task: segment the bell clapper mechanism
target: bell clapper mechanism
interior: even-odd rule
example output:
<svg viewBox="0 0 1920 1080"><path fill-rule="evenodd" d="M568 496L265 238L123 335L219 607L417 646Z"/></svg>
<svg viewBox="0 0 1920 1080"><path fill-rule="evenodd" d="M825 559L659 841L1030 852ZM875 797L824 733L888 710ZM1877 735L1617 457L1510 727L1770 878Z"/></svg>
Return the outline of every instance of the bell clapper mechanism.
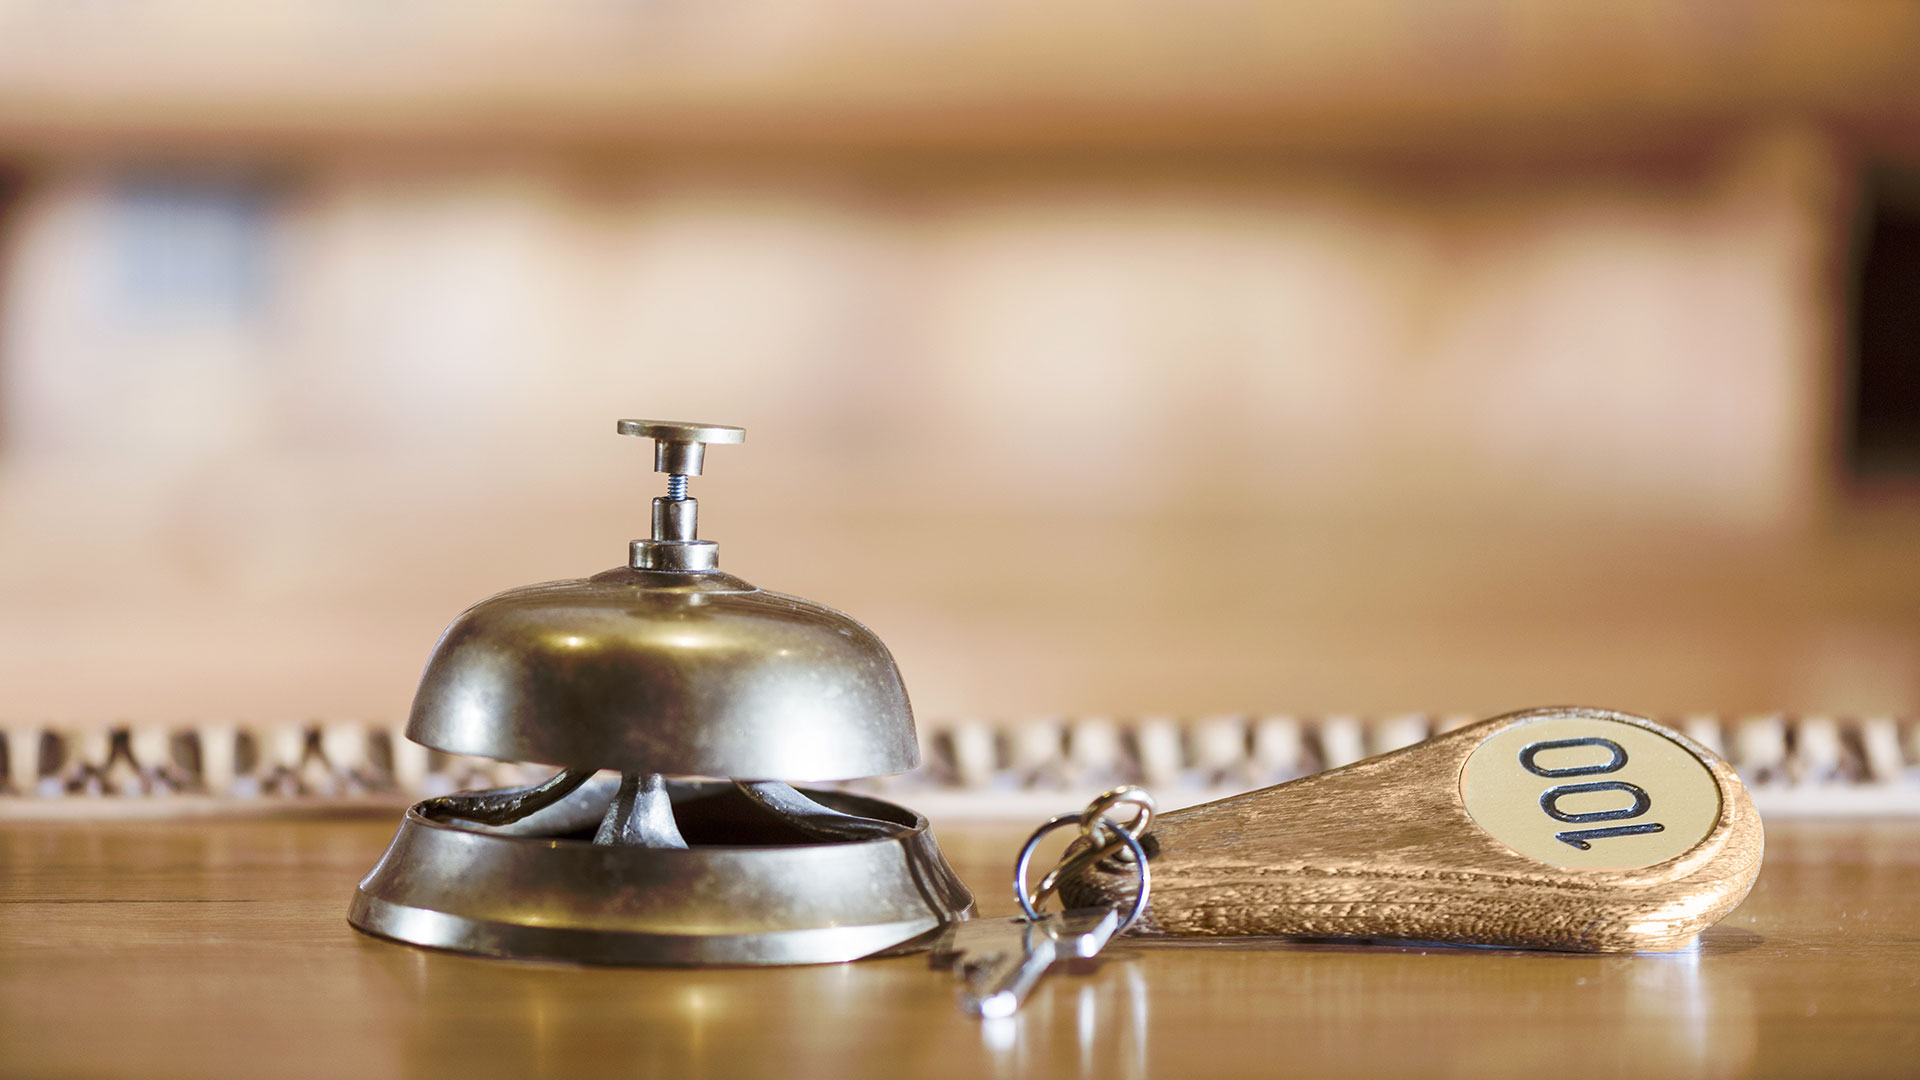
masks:
<svg viewBox="0 0 1920 1080"><path fill-rule="evenodd" d="M896 666L880 639L848 616L808 601L762 590L719 570L718 545L700 538L688 478L702 474L707 445L743 443L741 427L621 419L618 433L654 439L656 471L668 474L667 495L653 499L651 537L630 542L628 564L590 578L511 589L467 609L445 630L428 663L407 724L408 738L444 752L554 765L555 775L529 787L454 794L411 807L387 853L359 885L348 918L357 929L409 943L490 955L603 963L782 964L845 961L914 943L971 914L972 897L945 861L923 816L868 796L793 785L902 773L919 763L911 709Z"/></svg>

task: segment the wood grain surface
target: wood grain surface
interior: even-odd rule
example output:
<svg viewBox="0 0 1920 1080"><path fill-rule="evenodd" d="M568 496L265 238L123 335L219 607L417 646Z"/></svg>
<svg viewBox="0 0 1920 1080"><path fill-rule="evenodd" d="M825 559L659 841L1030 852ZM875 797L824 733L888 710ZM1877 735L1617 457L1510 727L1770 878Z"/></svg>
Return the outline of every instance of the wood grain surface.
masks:
<svg viewBox="0 0 1920 1080"><path fill-rule="evenodd" d="M1290 783L1158 816L1146 835L1153 840L1153 903L1138 932L1220 936L1265 934L1390 938L1589 951L1669 950L1679 947L1742 901L1760 868L1763 837L1759 818L1735 772L1709 750L1640 717L1594 709L1546 709L1507 715L1465 727L1408 748ZM1611 869L1549 865L1515 850L1475 823L1463 801L1461 775L1469 756L1493 735L1515 726L1565 718L1584 721L1600 732L1621 725L1662 734L1705 763L1719 792L1719 811L1706 837L1678 856L1648 867ZM1137 887L1131 867L1096 864L1082 880L1063 882L1062 897L1068 902L1121 906Z"/></svg>
<svg viewBox="0 0 1920 1080"><path fill-rule="evenodd" d="M1767 864L1748 900L1687 951L1633 956L1464 949L1193 941L1117 944L1093 973L1051 976L1017 1017L985 1026L955 1011L952 981L915 956L826 967L755 970L616 970L480 960L393 945L354 933L343 919L350 891L390 838L388 815L331 820L50 823L0 822L0 1076L413 1077L656 1075L680 1077L1137 1076L1913 1076L1920 1045L1920 822L1769 824ZM948 853L993 915L1013 906L1003 881L1024 828L939 828Z"/></svg>

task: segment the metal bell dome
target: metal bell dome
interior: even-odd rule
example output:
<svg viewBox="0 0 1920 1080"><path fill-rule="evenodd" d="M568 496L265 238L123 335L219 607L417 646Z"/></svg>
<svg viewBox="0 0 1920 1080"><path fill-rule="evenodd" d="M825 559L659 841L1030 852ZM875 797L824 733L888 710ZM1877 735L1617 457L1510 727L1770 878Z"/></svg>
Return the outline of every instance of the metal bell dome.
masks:
<svg viewBox="0 0 1920 1080"><path fill-rule="evenodd" d="M851 617L804 599L766 591L719 571L715 544L697 539L697 501L685 495L685 476L700 474L705 444L743 441L743 429L713 425L622 420L619 432L656 438L656 468L671 475L668 497L654 500L654 536L631 544L630 564L589 578L515 588L482 601L460 614L444 632L426 666L407 727L408 738L441 751L506 760L645 773L815 782L904 773L919 764L911 707L897 667L881 639Z"/></svg>
<svg viewBox="0 0 1920 1080"><path fill-rule="evenodd" d="M719 571L666 572L619 568L587 579L516 588L484 600L454 619L432 654L414 701L407 736L442 751L516 761L678 775L807 781L845 780L903 772L918 765L918 749L909 701L891 654L872 632L844 614L800 598L764 591Z"/></svg>

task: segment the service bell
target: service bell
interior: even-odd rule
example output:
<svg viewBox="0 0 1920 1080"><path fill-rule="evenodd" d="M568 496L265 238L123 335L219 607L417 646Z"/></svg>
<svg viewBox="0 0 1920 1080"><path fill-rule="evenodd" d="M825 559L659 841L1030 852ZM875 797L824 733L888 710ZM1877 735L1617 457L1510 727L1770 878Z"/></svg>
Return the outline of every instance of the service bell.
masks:
<svg viewBox="0 0 1920 1080"><path fill-rule="evenodd" d="M688 477L701 475L707 445L744 442L743 428L621 419L617 431L655 440L655 470L669 474L667 495L653 500L652 538L632 541L627 565L588 578L520 587L483 600L456 617L434 648L412 706L406 736L440 751L555 766L555 776L528 788L465 792L411 806L386 854L359 885L348 916L357 929L413 944L488 955L606 963L785 964L847 961L915 941L971 913L972 897L942 857L926 819L909 809L863 795L790 786L900 773L918 765L918 748L909 701L893 658L873 632L842 613L802 599L766 591L719 570L717 544L697 537L697 501L687 495Z"/></svg>

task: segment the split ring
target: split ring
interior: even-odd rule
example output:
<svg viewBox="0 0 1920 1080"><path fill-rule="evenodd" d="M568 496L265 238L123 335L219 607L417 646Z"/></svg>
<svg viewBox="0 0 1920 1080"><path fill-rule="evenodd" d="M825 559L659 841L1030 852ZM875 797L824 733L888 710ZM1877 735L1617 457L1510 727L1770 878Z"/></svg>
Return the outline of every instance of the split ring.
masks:
<svg viewBox="0 0 1920 1080"><path fill-rule="evenodd" d="M1048 876L1049 882L1043 884L1044 891L1033 899L1028 896L1027 879L1033 854L1039 843L1048 833L1064 826L1081 823L1084 814L1070 813L1055 816L1038 828L1024 844L1016 861L1014 878L1015 894L1023 912L1029 920L1041 919L1036 904L1044 902L1064 865ZM1147 909L1150 890L1150 873L1147 854L1139 839L1131 832L1109 818L1099 817L1096 824L1114 832L1134 857L1138 890L1128 915L1114 933L1122 933L1137 923Z"/></svg>

